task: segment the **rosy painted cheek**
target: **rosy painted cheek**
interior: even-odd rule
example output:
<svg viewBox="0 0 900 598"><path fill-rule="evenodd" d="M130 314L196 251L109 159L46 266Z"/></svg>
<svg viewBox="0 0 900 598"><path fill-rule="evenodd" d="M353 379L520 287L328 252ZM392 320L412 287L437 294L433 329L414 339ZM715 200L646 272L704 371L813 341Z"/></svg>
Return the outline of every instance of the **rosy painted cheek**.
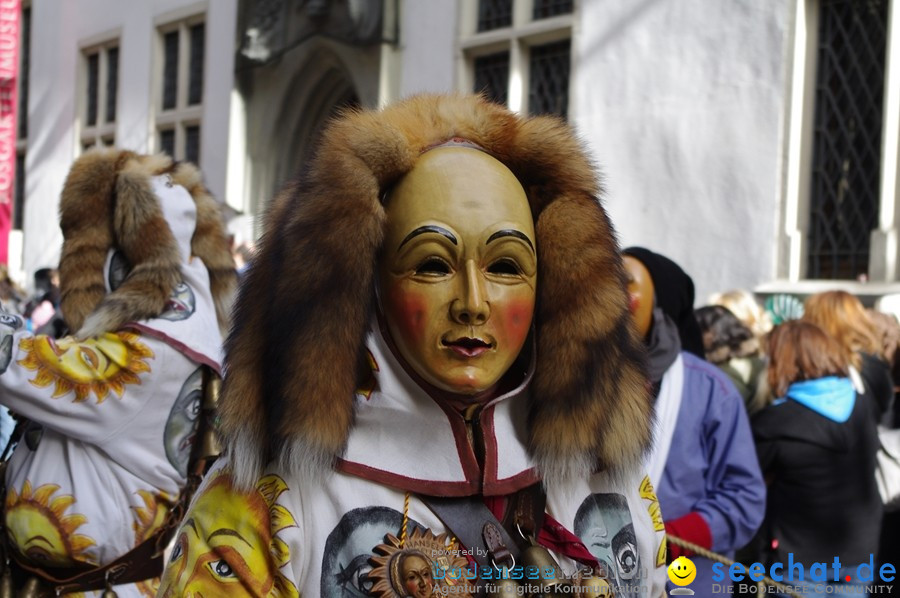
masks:
<svg viewBox="0 0 900 598"><path fill-rule="evenodd" d="M409 344L418 346L424 341L427 322L428 302L426 297L417 293L397 289L391 292L389 298L388 314L396 327L397 331L406 339Z"/></svg>
<svg viewBox="0 0 900 598"><path fill-rule="evenodd" d="M633 294L629 294L629 309L632 314L636 313L640 305L640 300L638 296Z"/></svg>
<svg viewBox="0 0 900 598"><path fill-rule="evenodd" d="M505 306L502 319L504 328L497 333L502 336L498 340L501 346L512 347L521 347L530 330L533 315L534 305L534 301L530 299L525 300L511 300Z"/></svg>

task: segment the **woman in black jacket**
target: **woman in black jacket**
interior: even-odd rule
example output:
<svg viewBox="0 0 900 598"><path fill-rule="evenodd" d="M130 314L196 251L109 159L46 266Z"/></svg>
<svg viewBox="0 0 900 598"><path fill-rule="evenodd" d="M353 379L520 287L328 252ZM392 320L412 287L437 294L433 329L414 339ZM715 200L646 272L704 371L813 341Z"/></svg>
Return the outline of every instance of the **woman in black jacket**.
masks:
<svg viewBox="0 0 900 598"><path fill-rule="evenodd" d="M876 430L877 405L867 396L856 392L849 376L849 365L842 347L817 326L803 321L790 321L775 328L770 335L768 381L776 400L751 420L762 470L768 484L768 504L763 530L769 564L776 562L788 563L790 553L794 562L803 563L807 576L813 563L832 563L837 556L843 568L839 578L859 585L855 569L877 551L883 505L875 481L875 456L879 446ZM829 568L829 584L834 581ZM789 585L800 585L794 578ZM846 597L850 587L840 593Z"/></svg>

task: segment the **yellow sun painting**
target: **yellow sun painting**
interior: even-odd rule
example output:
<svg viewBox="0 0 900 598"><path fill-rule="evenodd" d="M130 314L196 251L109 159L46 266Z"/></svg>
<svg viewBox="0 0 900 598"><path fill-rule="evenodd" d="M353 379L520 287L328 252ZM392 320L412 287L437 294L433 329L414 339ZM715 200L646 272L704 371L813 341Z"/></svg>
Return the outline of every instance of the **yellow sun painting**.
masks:
<svg viewBox="0 0 900 598"><path fill-rule="evenodd" d="M169 511L174 503L174 498L164 492L157 494L144 490L138 490L136 493L143 502L143 507L132 507L135 517L133 528L135 532L135 546L139 545L152 536L163 524ZM156 577L136 583L136 587L141 594L150 598L156 597L159 587L160 579Z"/></svg>
<svg viewBox="0 0 900 598"><path fill-rule="evenodd" d="M9 539L19 552L33 562L53 566L68 566L78 562L95 564L95 560L87 551L95 542L92 538L74 532L88 521L83 514L65 514L66 510L77 501L70 495L53 496L60 487L54 484L40 485L33 492L31 482L26 479L20 493L11 487L6 498L6 523Z"/></svg>
<svg viewBox="0 0 900 598"><path fill-rule="evenodd" d="M74 391L75 397L74 402L86 401L92 391L96 397L98 404L103 402L111 391L121 398L127 384L137 385L141 383L139 374L151 371L146 359L153 358L155 353L139 341L139 335L131 332L120 332L115 334L109 333L83 341L68 337L56 340L44 335L21 339L19 347L27 355L17 362L25 368L37 372L35 378L29 381L32 385L42 388L55 384L52 397L57 399Z"/></svg>
<svg viewBox="0 0 900 598"><path fill-rule="evenodd" d="M294 517L284 506L277 504L278 498L289 489L284 481L276 475L266 475L257 482L255 490L243 493L233 487L230 474L225 470L221 470L210 478L184 519L165 571L159 596L166 598L185 596L211 596L285 598L298 598L299 592L280 570L291 561L290 546L278 536L279 532L297 526Z"/></svg>
<svg viewBox="0 0 900 598"><path fill-rule="evenodd" d="M642 481L639 490L640 497L649 502L648 509L653 525L654 531L664 531L665 528L658 500L649 476L645 476ZM656 567L664 566L666 562L667 550L665 535L663 537L657 551Z"/></svg>

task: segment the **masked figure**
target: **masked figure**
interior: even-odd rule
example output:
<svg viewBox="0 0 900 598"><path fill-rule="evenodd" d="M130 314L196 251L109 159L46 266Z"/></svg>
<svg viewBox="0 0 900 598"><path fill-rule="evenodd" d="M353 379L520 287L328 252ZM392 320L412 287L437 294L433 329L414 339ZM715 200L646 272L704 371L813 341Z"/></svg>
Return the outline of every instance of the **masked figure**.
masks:
<svg viewBox="0 0 900 598"><path fill-rule="evenodd" d="M213 475L232 478L236 502L267 475L277 475L287 487L276 501L289 515L270 520L274 538L284 543L276 558L268 558L269 577L288 580L263 595L348 596L468 595L466 563L504 560L503 549L458 529L461 520L494 523L522 540L520 565L541 557L553 584L571 583L577 569L585 580L599 573L601 564L575 532L575 516L585 499L599 493L620 496L620 508L605 525L617 530L630 523L628 546L615 544L630 571L641 562L643 595L662 595L664 570L658 556L664 540L656 502L640 463L650 437L650 400L643 369L643 353L628 316L623 269L590 162L568 128L554 118L521 118L499 106L471 96L419 96L380 111L348 114L331 124L306 175L282 191L269 212L265 238L246 275L227 352L221 421L229 449ZM191 576L173 559L163 579L162 596L184 594ZM439 518L437 501L464 509L462 517ZM227 553L206 542L192 551L227 559ZM198 501L188 519L197 523L210 505ZM256 576L235 575L245 588L254 587ZM199 543L214 530L202 529L188 536Z"/></svg>
<svg viewBox="0 0 900 598"><path fill-rule="evenodd" d="M764 516L766 491L757 460L752 436L742 398L730 380L715 366L682 349L679 327L659 305L661 296L667 296L669 304L691 309L693 301L693 284L679 266L667 258L644 248L627 248L625 259L633 316L650 354L649 372L656 398L656 431L653 450L648 459L649 474L658 495L667 533L714 551L728 554L744 546L758 529ZM713 596L712 561L687 553L670 541L669 558L686 555L695 563L697 574L690 588L697 596Z"/></svg>
<svg viewBox="0 0 900 598"><path fill-rule="evenodd" d="M220 370L221 341L236 277L217 204L202 185L200 172L188 164L174 164L165 156L142 156L119 150L106 149L88 152L73 165L62 194L60 212L64 241L60 265L61 309L72 335L57 339L27 332L19 316L0 316L0 345L8 348L0 377L0 401L28 423L7 468L5 507L6 533L17 584L29 576L41 579L44 589L53 587L43 577L67 578L108 564L154 536L184 486L195 426L200 367ZM155 596L159 570L130 566L131 583L122 583L121 571L108 576L119 596ZM192 298L192 313L176 318L159 318L186 295ZM37 573L23 573L16 563Z"/></svg>

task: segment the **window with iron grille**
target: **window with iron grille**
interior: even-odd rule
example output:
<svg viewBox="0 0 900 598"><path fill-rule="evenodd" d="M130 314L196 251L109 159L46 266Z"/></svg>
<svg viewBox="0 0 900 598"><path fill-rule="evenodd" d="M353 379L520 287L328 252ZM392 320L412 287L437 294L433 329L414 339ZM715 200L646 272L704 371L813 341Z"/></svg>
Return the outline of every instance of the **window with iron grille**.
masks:
<svg viewBox="0 0 900 598"><path fill-rule="evenodd" d="M494 102L505 105L507 103L510 67L510 55L509 51L505 51L475 58L474 63L475 91L481 93Z"/></svg>
<svg viewBox="0 0 900 598"><path fill-rule="evenodd" d="M536 20L573 12L573 0L534 0L533 11L532 18Z"/></svg>
<svg viewBox="0 0 900 598"><path fill-rule="evenodd" d="M160 130L160 138L159 142L160 146L160 150L168 155L174 155L175 151L175 133L174 129Z"/></svg>
<svg viewBox="0 0 900 598"><path fill-rule="evenodd" d="M468 2L460 3L462 23L460 45L466 59L465 86L473 91L483 93L492 101L506 105L514 111L532 114L556 114L566 118L569 111L569 84L571 65L571 46L574 0L516 0L507 2L479 0L477 6Z"/></svg>
<svg viewBox="0 0 900 598"><path fill-rule="evenodd" d="M529 111L533 114L554 114L566 118L568 110L568 100L570 65L570 40L564 40L559 42L533 47L531 50L530 63L529 94Z"/></svg>
<svg viewBox="0 0 900 598"><path fill-rule="evenodd" d="M158 149L178 160L187 160L198 164L201 158L201 126L206 42L205 23L202 15L162 26L159 30L160 64L158 68L160 109L156 116Z"/></svg>
<svg viewBox="0 0 900 598"><path fill-rule="evenodd" d="M882 127L882 109L885 78L888 0L822 0L820 5L815 102L813 164L809 220L807 278L856 279L868 275L871 233L878 223Z"/></svg>
<svg viewBox="0 0 900 598"><path fill-rule="evenodd" d="M478 16L477 31L485 31L507 27L512 24L513 10L513 4L512 0L479 0L478 5Z"/></svg>
<svg viewBox="0 0 900 598"><path fill-rule="evenodd" d="M188 92L188 104L191 105L199 104L202 99L203 83L203 71L205 40L205 26L202 22L190 28L189 94Z"/></svg>
<svg viewBox="0 0 900 598"><path fill-rule="evenodd" d="M164 56L163 60L164 64L162 98L162 106L163 110L176 108L177 98L178 64L179 44L179 31L175 30L165 34L163 43L164 51Z"/></svg>
<svg viewBox="0 0 900 598"><path fill-rule="evenodd" d="M80 123L80 139L82 149L88 149L96 145L111 145L114 140L118 92L119 48L117 39L83 50L83 96Z"/></svg>

